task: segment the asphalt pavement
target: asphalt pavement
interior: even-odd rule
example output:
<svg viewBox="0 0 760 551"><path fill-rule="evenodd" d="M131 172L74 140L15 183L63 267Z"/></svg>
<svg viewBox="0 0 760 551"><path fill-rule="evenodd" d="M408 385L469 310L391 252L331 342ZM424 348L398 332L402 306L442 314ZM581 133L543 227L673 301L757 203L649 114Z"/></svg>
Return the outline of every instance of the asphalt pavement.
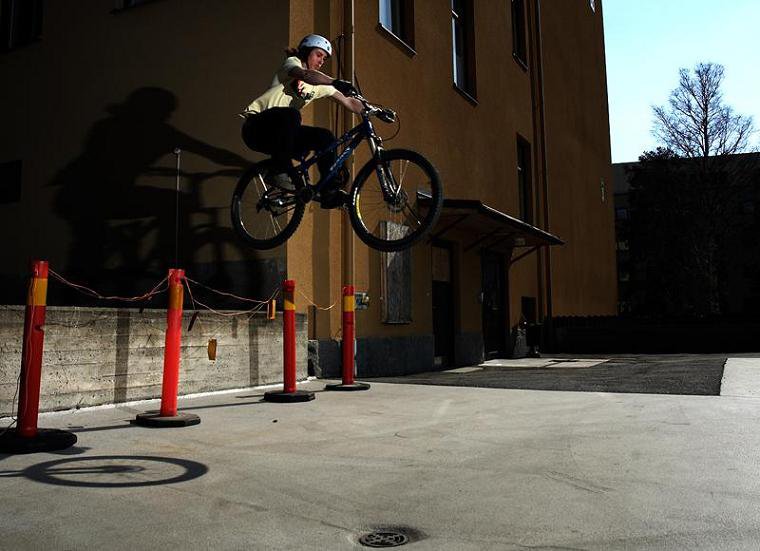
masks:
<svg viewBox="0 0 760 551"><path fill-rule="evenodd" d="M730 355L726 354L615 355L587 355L579 356L561 354L557 355L544 355L540 358L498 359L486 361L482 365L396 377L375 378L379 382L410 384L422 384L541 390L700 395L719 395L724 363ZM732 354L731 357L748 357L752 354Z"/></svg>

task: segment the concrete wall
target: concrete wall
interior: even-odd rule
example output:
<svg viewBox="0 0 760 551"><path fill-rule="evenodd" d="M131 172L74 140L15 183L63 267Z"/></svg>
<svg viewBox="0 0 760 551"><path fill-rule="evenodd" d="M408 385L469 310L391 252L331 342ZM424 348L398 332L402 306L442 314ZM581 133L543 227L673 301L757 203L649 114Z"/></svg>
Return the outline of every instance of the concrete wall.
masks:
<svg viewBox="0 0 760 551"><path fill-rule="evenodd" d="M434 341L432 335L413 335L400 337L376 337L358 338L356 342L356 376L361 377L373 377L392 376L431 371L433 367L433 353ZM333 339L309 340L309 357L310 367L318 377L337 378L342 377L342 342Z"/></svg>
<svg viewBox="0 0 760 551"><path fill-rule="evenodd" d="M48 307L45 329L40 407L41 411L63 409L160 397L163 366L165 311L122 309ZM282 313L271 322L263 316L222 318L209 314L201 314L190 332L186 331L192 314L185 313L183 321L179 395L281 382L283 370L282 349ZM20 370L24 314L24 307L5 307L0 310L0 415L17 415L13 403ZM296 314L297 345L297 379L305 379L307 371L306 319L303 314ZM208 360L207 345L211 338L217 339L216 361Z"/></svg>

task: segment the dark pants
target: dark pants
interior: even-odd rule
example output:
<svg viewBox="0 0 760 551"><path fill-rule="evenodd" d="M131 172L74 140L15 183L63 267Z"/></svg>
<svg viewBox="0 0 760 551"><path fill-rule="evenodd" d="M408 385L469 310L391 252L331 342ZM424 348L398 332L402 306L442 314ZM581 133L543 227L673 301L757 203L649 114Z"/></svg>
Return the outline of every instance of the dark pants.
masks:
<svg viewBox="0 0 760 551"><path fill-rule="evenodd" d="M305 126L301 124L301 113L296 109L283 107L269 109L257 114L248 116L242 128L242 137L247 146L253 150L265 153L270 155L278 168L284 172L292 166L291 159L297 159L311 151L320 151L334 142L336 136L330 131L323 128ZM321 177L326 175L336 158L335 150L319 159L317 163Z"/></svg>

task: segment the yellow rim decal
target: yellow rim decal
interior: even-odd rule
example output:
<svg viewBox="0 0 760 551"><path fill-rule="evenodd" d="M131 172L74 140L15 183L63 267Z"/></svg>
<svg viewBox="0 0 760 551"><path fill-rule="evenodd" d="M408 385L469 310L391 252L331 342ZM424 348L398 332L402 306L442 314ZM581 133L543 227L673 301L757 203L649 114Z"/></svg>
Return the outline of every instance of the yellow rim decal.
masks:
<svg viewBox="0 0 760 551"><path fill-rule="evenodd" d="M352 296L344 296L343 299L343 311L346 312L353 312L355 309L355 298L352 294Z"/></svg>

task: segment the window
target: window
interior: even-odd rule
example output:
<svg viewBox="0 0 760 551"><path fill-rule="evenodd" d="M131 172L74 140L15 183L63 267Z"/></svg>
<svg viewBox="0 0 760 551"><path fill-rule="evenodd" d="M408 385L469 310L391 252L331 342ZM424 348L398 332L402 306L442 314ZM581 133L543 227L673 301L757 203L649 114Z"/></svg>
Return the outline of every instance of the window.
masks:
<svg viewBox="0 0 760 551"><path fill-rule="evenodd" d="M382 322L388 324L404 324L411 323L412 304L412 277L411 248L402 251L381 253L381 282L382 304ZM387 238L397 239L407 234L409 227L388 221L380 221L381 228Z"/></svg>
<svg viewBox="0 0 760 551"><path fill-rule="evenodd" d="M40 38L42 30L43 0L1 0L0 5L0 35L2 42L0 48L4 51L12 50L34 42Z"/></svg>
<svg viewBox="0 0 760 551"><path fill-rule="evenodd" d="M513 53L514 58L523 68L527 68L527 54L526 35L525 12L525 7L524 0L511 0L512 14Z"/></svg>
<svg viewBox="0 0 760 551"><path fill-rule="evenodd" d="M528 223L533 223L532 193L531 172L531 161L530 144L520 136L517 137L517 170L519 201L519 215L520 219Z"/></svg>
<svg viewBox="0 0 760 551"><path fill-rule="evenodd" d="M21 198L22 164L22 160L15 160L13 161L0 163L0 204L9 204L19 202Z"/></svg>
<svg viewBox="0 0 760 551"><path fill-rule="evenodd" d="M157 0L115 0L115 11L119 11L124 10L135 7L139 5L149 3Z"/></svg>
<svg viewBox="0 0 760 551"><path fill-rule="evenodd" d="M452 19L453 71L454 83L457 89L466 93L472 99L476 97L475 86L475 74L473 14L473 5L472 0L452 0Z"/></svg>
<svg viewBox="0 0 760 551"><path fill-rule="evenodd" d="M413 0L379 0L379 21L381 29L388 31L392 34L394 38L400 39L403 45L413 49L414 47L414 23Z"/></svg>

